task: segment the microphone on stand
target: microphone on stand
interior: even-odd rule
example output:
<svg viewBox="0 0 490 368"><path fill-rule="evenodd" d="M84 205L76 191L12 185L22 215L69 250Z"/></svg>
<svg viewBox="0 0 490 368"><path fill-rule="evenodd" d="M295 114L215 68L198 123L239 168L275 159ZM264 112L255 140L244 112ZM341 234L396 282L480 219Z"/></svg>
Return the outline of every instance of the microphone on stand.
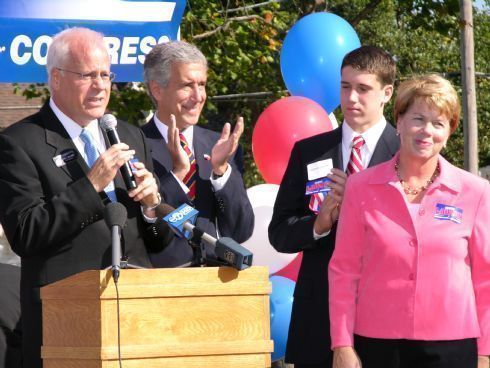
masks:
<svg viewBox="0 0 490 368"><path fill-rule="evenodd" d="M117 144L121 142L116 129L117 125L117 119L113 115L109 114L104 114L100 120L100 125L105 131L107 135L109 141L111 145ZM121 174L125 183L127 189L129 190L133 189L137 187L136 182L128 162L126 162L120 169Z"/></svg>
<svg viewBox="0 0 490 368"><path fill-rule="evenodd" d="M253 259L253 254L234 240L227 237L222 237L217 239L201 230L193 224L197 216L198 211L187 204L183 204L177 209L167 204L163 203L155 208L156 214L158 218L162 218L179 237L184 237L187 239L191 239L197 234L202 241L213 248L218 259L230 266L238 270L242 270L251 266Z"/></svg>
<svg viewBox="0 0 490 368"><path fill-rule="evenodd" d="M111 268L113 277L115 283L117 283L119 277L121 266L121 230L124 226L126 222L127 218L127 211L124 205L118 202L111 202L105 207L104 212L104 218L107 225L111 231L112 257L112 264Z"/></svg>

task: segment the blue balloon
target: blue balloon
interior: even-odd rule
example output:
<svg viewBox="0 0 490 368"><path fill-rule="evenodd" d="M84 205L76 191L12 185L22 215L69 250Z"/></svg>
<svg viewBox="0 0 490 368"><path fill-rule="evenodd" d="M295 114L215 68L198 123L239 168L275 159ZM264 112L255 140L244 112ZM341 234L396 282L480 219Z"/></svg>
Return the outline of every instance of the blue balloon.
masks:
<svg viewBox="0 0 490 368"><path fill-rule="evenodd" d="M350 24L342 18L334 14L322 12L311 14L299 20L289 31L284 41L280 58L281 72L286 86L292 95L307 97L318 103L330 114L340 103L340 76L342 60L347 53L361 46L358 36Z"/></svg>
<svg viewBox="0 0 490 368"><path fill-rule="evenodd" d="M272 292L270 296L270 304L271 336L274 342L274 351L272 354L272 361L276 361L284 357L285 353L292 307L294 289L295 287L295 282L287 278L280 276L271 276L270 280L272 284Z"/></svg>

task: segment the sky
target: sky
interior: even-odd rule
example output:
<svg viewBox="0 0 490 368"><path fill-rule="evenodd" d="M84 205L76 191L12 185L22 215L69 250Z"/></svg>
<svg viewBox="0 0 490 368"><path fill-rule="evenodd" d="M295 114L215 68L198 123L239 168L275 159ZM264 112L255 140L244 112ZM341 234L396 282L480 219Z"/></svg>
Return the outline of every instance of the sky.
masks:
<svg viewBox="0 0 490 368"><path fill-rule="evenodd" d="M484 0L476 0L475 2L475 6L481 9L490 10L490 7L487 5L486 5Z"/></svg>

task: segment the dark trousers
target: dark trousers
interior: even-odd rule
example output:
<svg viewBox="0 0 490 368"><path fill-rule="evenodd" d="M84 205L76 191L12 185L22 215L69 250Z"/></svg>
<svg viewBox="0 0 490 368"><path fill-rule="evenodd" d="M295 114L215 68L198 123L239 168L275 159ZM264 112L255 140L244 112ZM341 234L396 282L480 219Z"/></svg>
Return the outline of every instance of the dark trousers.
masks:
<svg viewBox="0 0 490 368"><path fill-rule="evenodd" d="M407 340L403 339L383 339L371 338L355 335L354 340L355 349L360 358L363 368L473 368L477 368L477 349L476 338L458 340L438 341Z"/></svg>
<svg viewBox="0 0 490 368"><path fill-rule="evenodd" d="M333 362L333 353L330 349L327 355L328 356L327 360L321 363L299 363L295 362L294 364L294 368L332 368Z"/></svg>

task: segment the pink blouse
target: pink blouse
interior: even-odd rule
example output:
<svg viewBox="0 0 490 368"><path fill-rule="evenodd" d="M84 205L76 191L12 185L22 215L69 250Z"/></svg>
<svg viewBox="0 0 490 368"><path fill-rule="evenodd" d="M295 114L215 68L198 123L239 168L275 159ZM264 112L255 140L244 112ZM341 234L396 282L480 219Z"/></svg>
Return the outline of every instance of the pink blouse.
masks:
<svg viewBox="0 0 490 368"><path fill-rule="evenodd" d="M349 177L338 225L335 250L329 266L330 311L332 347L353 346L353 334L369 337L390 339L449 340L477 337L479 355L490 355L490 187L489 182L453 166L440 156L439 161L441 173L428 189L420 205L416 218L412 219L394 168L396 158Z"/></svg>

